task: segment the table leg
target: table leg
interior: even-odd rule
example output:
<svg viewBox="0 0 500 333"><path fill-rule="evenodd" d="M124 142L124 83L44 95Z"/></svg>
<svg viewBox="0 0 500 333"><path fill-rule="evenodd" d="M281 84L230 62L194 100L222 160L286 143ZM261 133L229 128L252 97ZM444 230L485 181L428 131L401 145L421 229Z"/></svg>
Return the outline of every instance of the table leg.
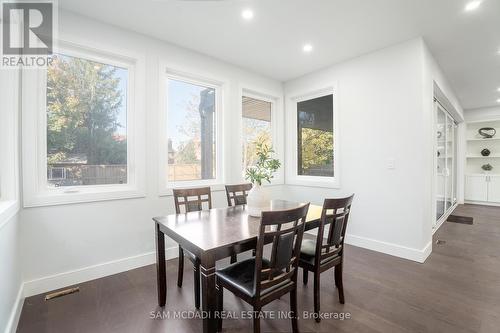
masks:
<svg viewBox="0 0 500 333"><path fill-rule="evenodd" d="M157 260L156 264L157 272L157 282L158 302L158 306L163 307L166 303L166 292L167 294L166 285L166 272L165 249L165 238L164 234L160 229L158 223L155 223L155 230L156 252L156 256Z"/></svg>
<svg viewBox="0 0 500 333"><path fill-rule="evenodd" d="M202 309L208 316L204 317L203 322L203 333L213 333L217 332L217 321L215 317L215 312L217 308L217 295L215 279L215 258L212 256L208 256L201 259L201 263L200 268L202 283Z"/></svg>

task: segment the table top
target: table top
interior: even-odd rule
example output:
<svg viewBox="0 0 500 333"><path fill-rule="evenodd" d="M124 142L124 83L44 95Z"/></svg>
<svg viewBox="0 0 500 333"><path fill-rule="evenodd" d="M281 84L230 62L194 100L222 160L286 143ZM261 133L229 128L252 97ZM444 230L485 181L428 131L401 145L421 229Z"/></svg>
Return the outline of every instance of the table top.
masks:
<svg viewBox="0 0 500 333"><path fill-rule="evenodd" d="M181 238L203 251L206 251L244 242L257 237L259 233L260 222L260 218L249 216L245 205L238 206L212 209L182 214L175 214L153 218L154 221L159 224L161 230L176 238ZM272 211L292 209L304 204L283 200L271 200L268 211ZM322 210L322 206L310 205L306 220L306 230L307 224L320 219Z"/></svg>

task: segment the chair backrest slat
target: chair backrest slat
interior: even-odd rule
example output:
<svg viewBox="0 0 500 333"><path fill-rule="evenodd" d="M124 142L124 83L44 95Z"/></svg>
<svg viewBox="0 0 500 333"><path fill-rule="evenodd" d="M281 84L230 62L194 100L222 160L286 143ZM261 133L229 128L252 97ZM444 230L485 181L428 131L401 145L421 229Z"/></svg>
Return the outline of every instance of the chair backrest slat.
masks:
<svg viewBox="0 0 500 333"><path fill-rule="evenodd" d="M325 199L324 201L319 229L317 235L315 260L317 265L328 261L342 255L344 244L344 240L354 194L348 197L332 199ZM328 234L325 240L324 236L326 226L329 226Z"/></svg>
<svg viewBox="0 0 500 333"><path fill-rule="evenodd" d="M205 187L201 188L175 189L173 191L174 200L175 204L176 214L181 214L182 212L181 207L184 207L184 213L196 211L200 211L204 209L210 209L212 208L211 195L210 187ZM204 208L204 202L206 207Z"/></svg>
<svg viewBox="0 0 500 333"><path fill-rule="evenodd" d="M249 183L247 184L227 185L225 186L228 205L229 206L243 205L247 203L247 199L248 193L251 189L253 184Z"/></svg>
<svg viewBox="0 0 500 333"><path fill-rule="evenodd" d="M262 212L259 234L256 251L256 261L254 285L255 293L256 297L270 288L279 284L286 284L292 282L296 283L298 266L298 258L300 254L300 249L309 203L294 209L279 211ZM268 264L263 265L263 253L264 245L271 240L271 256Z"/></svg>

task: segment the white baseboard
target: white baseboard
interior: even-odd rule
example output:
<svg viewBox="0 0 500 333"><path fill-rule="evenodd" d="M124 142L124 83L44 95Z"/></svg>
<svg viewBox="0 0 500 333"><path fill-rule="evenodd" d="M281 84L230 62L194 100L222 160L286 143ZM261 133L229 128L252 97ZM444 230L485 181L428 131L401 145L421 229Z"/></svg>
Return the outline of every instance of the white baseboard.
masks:
<svg viewBox="0 0 500 333"><path fill-rule="evenodd" d="M5 333L15 333L17 329L18 324L22 309L24 301L24 295L23 288L24 284L21 284L19 288L17 296L10 315L7 324L5 328Z"/></svg>
<svg viewBox="0 0 500 333"><path fill-rule="evenodd" d="M24 282L24 297L27 297L66 287L72 285L119 273L152 264L156 263L156 256L155 251L143 254L111 261L78 269ZM177 246L166 249L166 259L171 259L178 256L178 247Z"/></svg>
<svg viewBox="0 0 500 333"><path fill-rule="evenodd" d="M432 242L429 242L423 249L419 249L411 248L395 244L372 239L364 237L347 234L345 242L351 245L367 249L383 253L410 260L418 262L423 263L430 254L432 250Z"/></svg>
<svg viewBox="0 0 500 333"><path fill-rule="evenodd" d="M465 204L481 205L488 206L492 206L496 207L500 206L500 203L490 202L477 201L465 200Z"/></svg>

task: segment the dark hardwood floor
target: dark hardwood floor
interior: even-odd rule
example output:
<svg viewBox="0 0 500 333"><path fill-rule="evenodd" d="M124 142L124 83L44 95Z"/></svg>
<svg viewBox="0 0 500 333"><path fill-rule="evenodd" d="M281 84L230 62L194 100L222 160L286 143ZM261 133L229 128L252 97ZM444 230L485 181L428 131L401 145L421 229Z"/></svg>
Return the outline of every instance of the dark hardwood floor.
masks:
<svg viewBox="0 0 500 333"><path fill-rule="evenodd" d="M500 332L500 208L481 206L464 205L457 208L454 214L474 217L474 225L468 225L446 222L434 236L434 244L437 239L446 241L441 245L433 244L433 252L424 265L347 245L344 272L345 305L339 304L334 285L333 271L322 274L321 291L321 312L349 313L351 318L343 320L329 319L318 324L312 319L299 319L299 330L303 332ZM155 266L152 265L80 284L80 292L44 302L44 295L33 296L25 300L17 332L201 332L201 319L151 319L151 312L155 315L163 310L157 307ZM191 267L186 265L184 288L176 288L177 260L170 260L167 264L168 291L166 311L194 310ZM303 285L299 274L300 286L298 294L300 313L313 310L313 286L310 279L308 287ZM292 326L289 319L268 319L261 321L262 332L289 332ZM223 322L223 332L251 332L252 320L228 319ZM226 292L224 303L225 310L238 312L250 310L249 306ZM288 296L263 308L268 311L289 311Z"/></svg>

